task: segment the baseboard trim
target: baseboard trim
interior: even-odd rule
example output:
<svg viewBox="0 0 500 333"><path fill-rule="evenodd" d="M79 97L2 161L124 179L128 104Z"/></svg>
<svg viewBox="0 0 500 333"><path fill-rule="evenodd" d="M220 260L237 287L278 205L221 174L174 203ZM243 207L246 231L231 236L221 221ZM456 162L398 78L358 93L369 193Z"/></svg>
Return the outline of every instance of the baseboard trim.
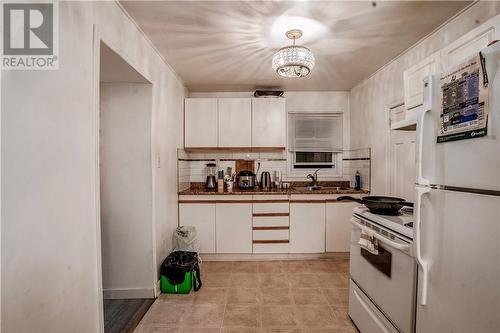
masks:
<svg viewBox="0 0 500 333"><path fill-rule="evenodd" d="M285 260L305 260L338 259L349 259L349 252L326 252L328 253L306 254L301 253L299 254L294 254L288 253L278 254L272 253L274 254L200 254L202 261L262 261Z"/></svg>
<svg viewBox="0 0 500 333"><path fill-rule="evenodd" d="M156 298L156 293L154 288L135 288L131 289L103 289L103 299L127 299L150 298Z"/></svg>
<svg viewBox="0 0 500 333"><path fill-rule="evenodd" d="M157 282L155 284L155 297L158 297L161 293L161 280L157 280Z"/></svg>

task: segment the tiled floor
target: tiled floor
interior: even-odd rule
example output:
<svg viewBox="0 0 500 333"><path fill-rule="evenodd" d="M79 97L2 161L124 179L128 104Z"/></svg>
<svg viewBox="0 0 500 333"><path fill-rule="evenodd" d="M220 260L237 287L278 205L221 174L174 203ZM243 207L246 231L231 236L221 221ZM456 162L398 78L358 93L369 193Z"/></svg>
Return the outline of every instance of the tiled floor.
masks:
<svg viewBox="0 0 500 333"><path fill-rule="evenodd" d="M233 262L203 262L202 267L202 275L203 287L199 292L186 295L169 295L163 294L157 299L136 329L135 333L172 332L323 332L352 333L358 332L347 315L348 293L348 260L318 260L314 261Z"/></svg>

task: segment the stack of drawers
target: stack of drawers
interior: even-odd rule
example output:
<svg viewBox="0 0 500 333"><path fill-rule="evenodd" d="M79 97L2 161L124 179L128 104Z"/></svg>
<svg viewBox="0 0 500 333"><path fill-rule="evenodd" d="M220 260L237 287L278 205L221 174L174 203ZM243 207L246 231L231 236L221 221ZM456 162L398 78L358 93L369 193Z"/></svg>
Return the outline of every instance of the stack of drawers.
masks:
<svg viewBox="0 0 500 333"><path fill-rule="evenodd" d="M253 253L288 253L289 249L289 244L290 234L289 229L290 225L289 218L289 214L290 208L288 196L266 196L265 200L254 200L253 205L252 217L253 229Z"/></svg>

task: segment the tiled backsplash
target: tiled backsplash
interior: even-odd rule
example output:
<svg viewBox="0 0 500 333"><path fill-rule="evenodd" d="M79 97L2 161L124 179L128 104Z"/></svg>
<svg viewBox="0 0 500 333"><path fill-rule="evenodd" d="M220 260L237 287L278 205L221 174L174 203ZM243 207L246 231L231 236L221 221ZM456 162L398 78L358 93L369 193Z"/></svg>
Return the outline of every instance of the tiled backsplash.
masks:
<svg viewBox="0 0 500 333"><path fill-rule="evenodd" d="M359 171L361 176L361 187L366 190L370 190L371 171L371 152L369 148L365 149L362 149L343 151L342 155L343 179L350 181L352 187L354 186L355 178L356 171Z"/></svg>
<svg viewBox="0 0 500 333"><path fill-rule="evenodd" d="M273 177L273 171L281 171L283 179L287 182L287 161L285 152L265 152L257 153L253 152L245 153L192 153L179 149L178 154L178 171L179 191L189 188L190 183L197 183L205 181L207 174L206 163L217 163L217 170L226 170L228 166L235 172L235 161L239 159L244 159L255 160L255 167L256 169L260 160L260 168L256 178L259 180L261 171L269 171ZM370 149L360 149L356 150L344 151L342 155L342 178L337 177L330 179L321 179L322 181L329 180L346 180L350 181L351 186L354 186L354 179L356 171L360 171L362 182L362 189L370 189Z"/></svg>

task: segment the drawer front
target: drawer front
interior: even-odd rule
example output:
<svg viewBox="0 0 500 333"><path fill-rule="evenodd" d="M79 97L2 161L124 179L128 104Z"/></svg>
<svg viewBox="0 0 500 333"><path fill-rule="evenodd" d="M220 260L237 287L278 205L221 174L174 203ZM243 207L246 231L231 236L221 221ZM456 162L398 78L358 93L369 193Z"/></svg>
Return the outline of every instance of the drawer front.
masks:
<svg viewBox="0 0 500 333"><path fill-rule="evenodd" d="M289 230L287 229L285 230L253 230L253 240L288 240L289 238Z"/></svg>
<svg viewBox="0 0 500 333"><path fill-rule="evenodd" d="M253 218L253 226L256 227L272 227L285 226L289 226L289 216L263 216L259 217L255 216Z"/></svg>
<svg viewBox="0 0 500 333"><path fill-rule="evenodd" d="M255 203L254 201L253 208L253 212L254 214L265 213L288 213L289 211L289 203L287 202L262 203Z"/></svg>
<svg viewBox="0 0 500 333"><path fill-rule="evenodd" d="M287 243L276 243L274 244L253 244L253 253L288 253L289 251L289 244Z"/></svg>

